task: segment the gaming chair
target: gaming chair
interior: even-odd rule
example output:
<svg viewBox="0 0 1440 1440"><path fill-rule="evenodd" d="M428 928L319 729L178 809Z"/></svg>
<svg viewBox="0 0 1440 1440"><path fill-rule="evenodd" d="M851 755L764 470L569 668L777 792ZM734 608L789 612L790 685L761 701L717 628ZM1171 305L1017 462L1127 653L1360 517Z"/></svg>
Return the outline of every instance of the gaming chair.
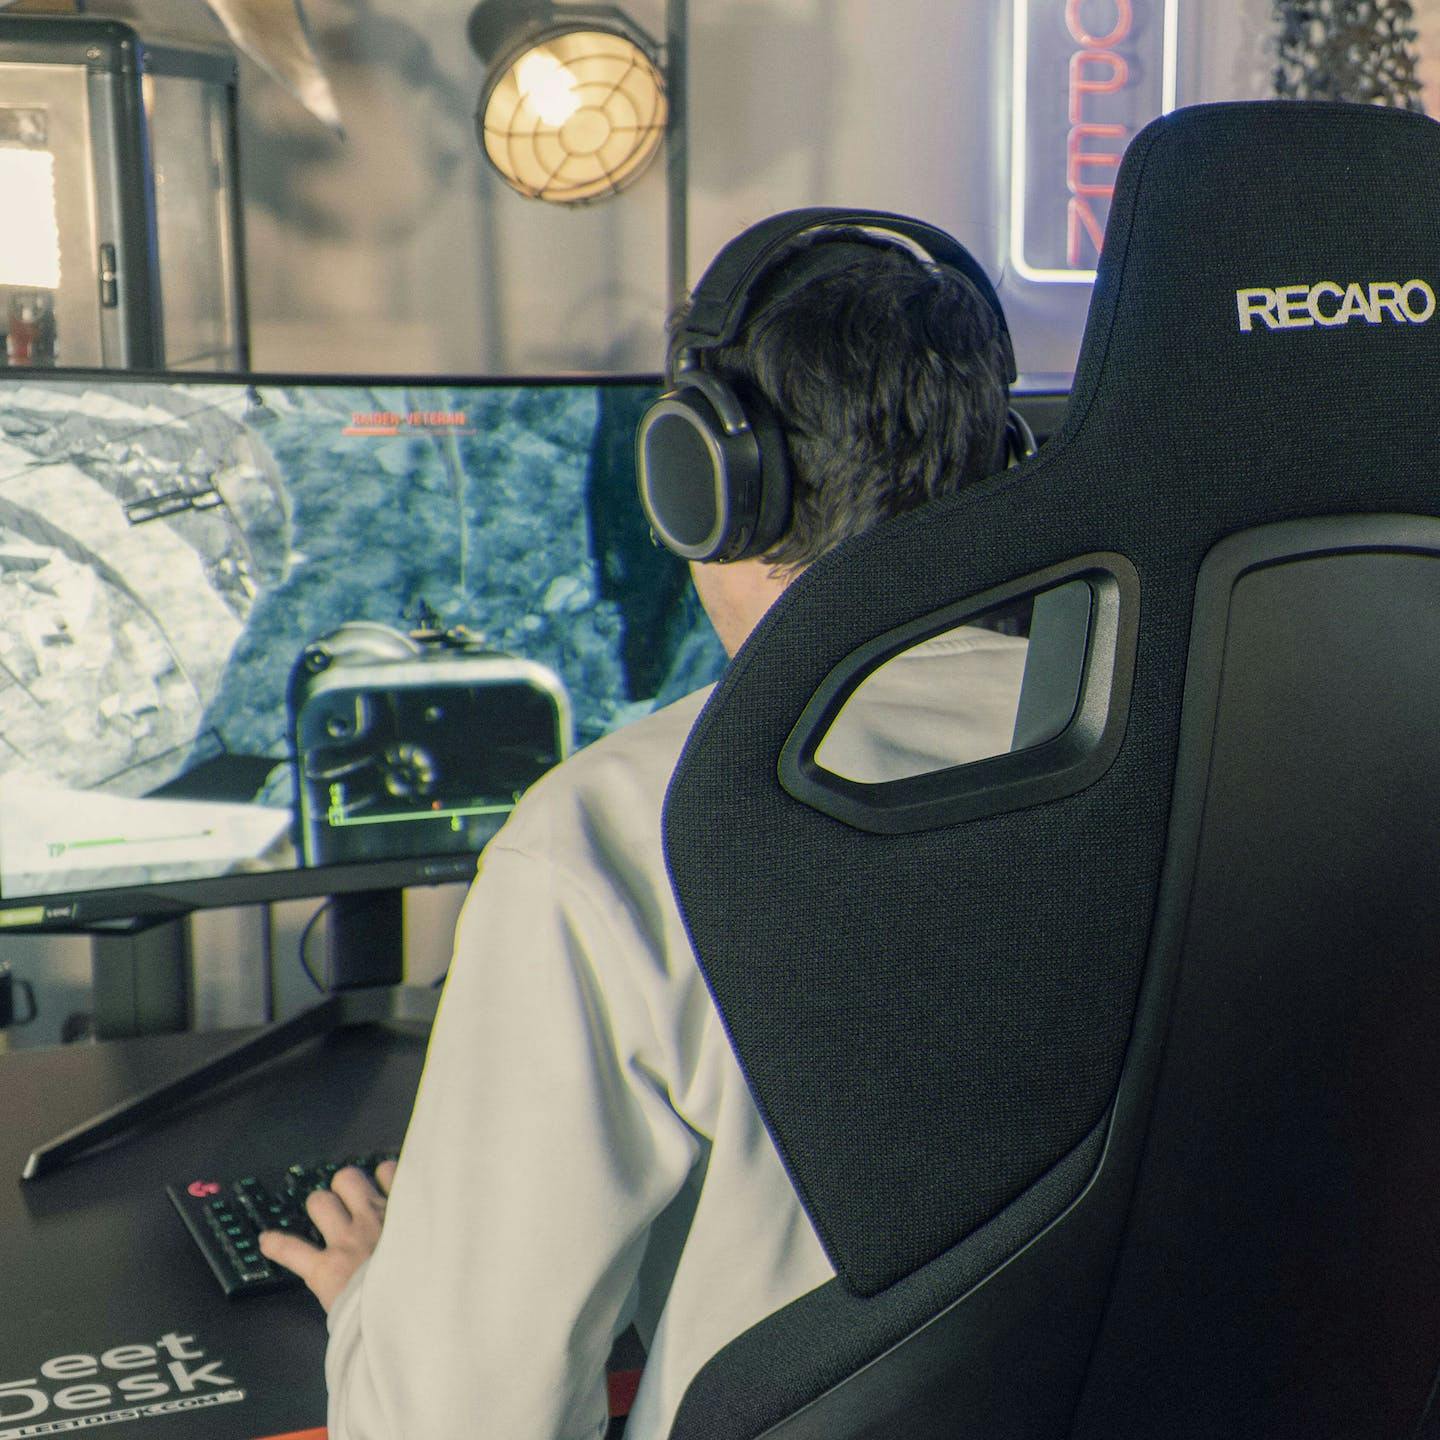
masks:
<svg viewBox="0 0 1440 1440"><path fill-rule="evenodd" d="M694 729L666 800L666 855L696 950L753 1094L838 1276L730 1343L689 1386L671 1440L1050 1440L1423 1437L1440 1433L1440 471L1440 126L1420 115L1361 106L1262 101L1181 109L1137 135L1121 168L1066 423L1035 459L838 547L793 584L736 658ZM848 694L888 656L1018 595L1071 588L1088 602L1068 724L1027 749L923 777L862 786L817 768L814 747Z"/></svg>

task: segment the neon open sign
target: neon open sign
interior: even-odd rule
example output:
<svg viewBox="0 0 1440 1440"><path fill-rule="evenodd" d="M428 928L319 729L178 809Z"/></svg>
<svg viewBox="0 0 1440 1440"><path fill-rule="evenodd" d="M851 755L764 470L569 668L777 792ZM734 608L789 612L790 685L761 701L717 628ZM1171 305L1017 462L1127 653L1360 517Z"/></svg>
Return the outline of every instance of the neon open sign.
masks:
<svg viewBox="0 0 1440 1440"><path fill-rule="evenodd" d="M1133 134L1153 117L1174 108L1178 0L1013 0L1014 39L1011 222L1011 262L1017 273L1034 282L1093 282L1120 157Z"/></svg>

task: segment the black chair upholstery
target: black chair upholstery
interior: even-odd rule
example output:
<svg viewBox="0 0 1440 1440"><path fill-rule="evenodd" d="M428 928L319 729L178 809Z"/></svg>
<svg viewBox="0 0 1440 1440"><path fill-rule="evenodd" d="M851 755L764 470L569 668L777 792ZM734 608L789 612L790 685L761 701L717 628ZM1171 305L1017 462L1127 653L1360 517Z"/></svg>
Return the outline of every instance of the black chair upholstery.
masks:
<svg viewBox="0 0 1440 1440"><path fill-rule="evenodd" d="M838 1277L741 1336L700 1372L683 1402L673 1440L1081 1437L1411 1437L1422 1433L1440 1366L1440 324L1426 293L1440 287L1440 128L1423 116L1368 107L1281 102L1194 107L1147 126L1123 161L1067 420L1035 460L839 547L794 584L736 659L696 726L666 801L666 849L682 909L745 1075ZM1068 732L1019 754L880 787L814 786L805 748L866 668L1008 595L1080 578L1094 593L1086 695Z"/></svg>

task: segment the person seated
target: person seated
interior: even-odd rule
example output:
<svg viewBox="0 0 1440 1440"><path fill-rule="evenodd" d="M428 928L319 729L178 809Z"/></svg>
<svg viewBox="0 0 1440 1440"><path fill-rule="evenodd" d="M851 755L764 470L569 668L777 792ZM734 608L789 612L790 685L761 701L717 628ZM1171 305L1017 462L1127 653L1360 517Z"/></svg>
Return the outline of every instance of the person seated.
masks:
<svg viewBox="0 0 1440 1440"><path fill-rule="evenodd" d="M702 976L674 896L662 848L662 809L668 781L709 690L701 690L590 745L535 783L485 852L458 924L453 958L399 1165L380 1168L377 1189L357 1170L342 1171L308 1203L326 1248L267 1232L263 1253L300 1274L330 1315L326 1365L331 1440L426 1436L428 1440L594 1440L607 1430L606 1361L616 1337L634 1324L648 1355L626 1432L630 1440L665 1437L690 1379L730 1339L835 1275L754 1104ZM817 227L786 244L758 278L733 341L697 352L677 326L666 371L673 385L695 365L773 409L788 450L793 496L784 532L758 555L691 564L696 591L731 656L804 568L850 536L988 475L1004 463L1010 357L997 310L964 275L870 229ZM946 706L967 726L980 755L1008 750L1015 707L993 700L1019 691L1024 642L966 627L947 651ZM879 704L869 726L901 730L875 743L903 750L908 707ZM795 285L786 279L820 249L834 262Z"/></svg>

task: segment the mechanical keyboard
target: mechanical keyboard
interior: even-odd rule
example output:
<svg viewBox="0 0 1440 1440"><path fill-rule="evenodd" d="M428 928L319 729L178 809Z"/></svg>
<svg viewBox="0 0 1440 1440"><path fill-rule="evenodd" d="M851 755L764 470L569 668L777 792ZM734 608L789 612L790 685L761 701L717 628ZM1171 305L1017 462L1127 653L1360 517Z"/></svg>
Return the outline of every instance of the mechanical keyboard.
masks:
<svg viewBox="0 0 1440 1440"><path fill-rule="evenodd" d="M264 1229L288 1231L319 1245L324 1243L305 1212L305 1198L315 1189L326 1187L334 1173L348 1165L356 1165L372 1176L376 1167L386 1159L396 1158L399 1148L319 1163L297 1163L278 1171L268 1171L229 1181L204 1179L166 1186L166 1191L226 1295L232 1298L284 1289L300 1284L293 1273L268 1261L258 1247L258 1233Z"/></svg>

